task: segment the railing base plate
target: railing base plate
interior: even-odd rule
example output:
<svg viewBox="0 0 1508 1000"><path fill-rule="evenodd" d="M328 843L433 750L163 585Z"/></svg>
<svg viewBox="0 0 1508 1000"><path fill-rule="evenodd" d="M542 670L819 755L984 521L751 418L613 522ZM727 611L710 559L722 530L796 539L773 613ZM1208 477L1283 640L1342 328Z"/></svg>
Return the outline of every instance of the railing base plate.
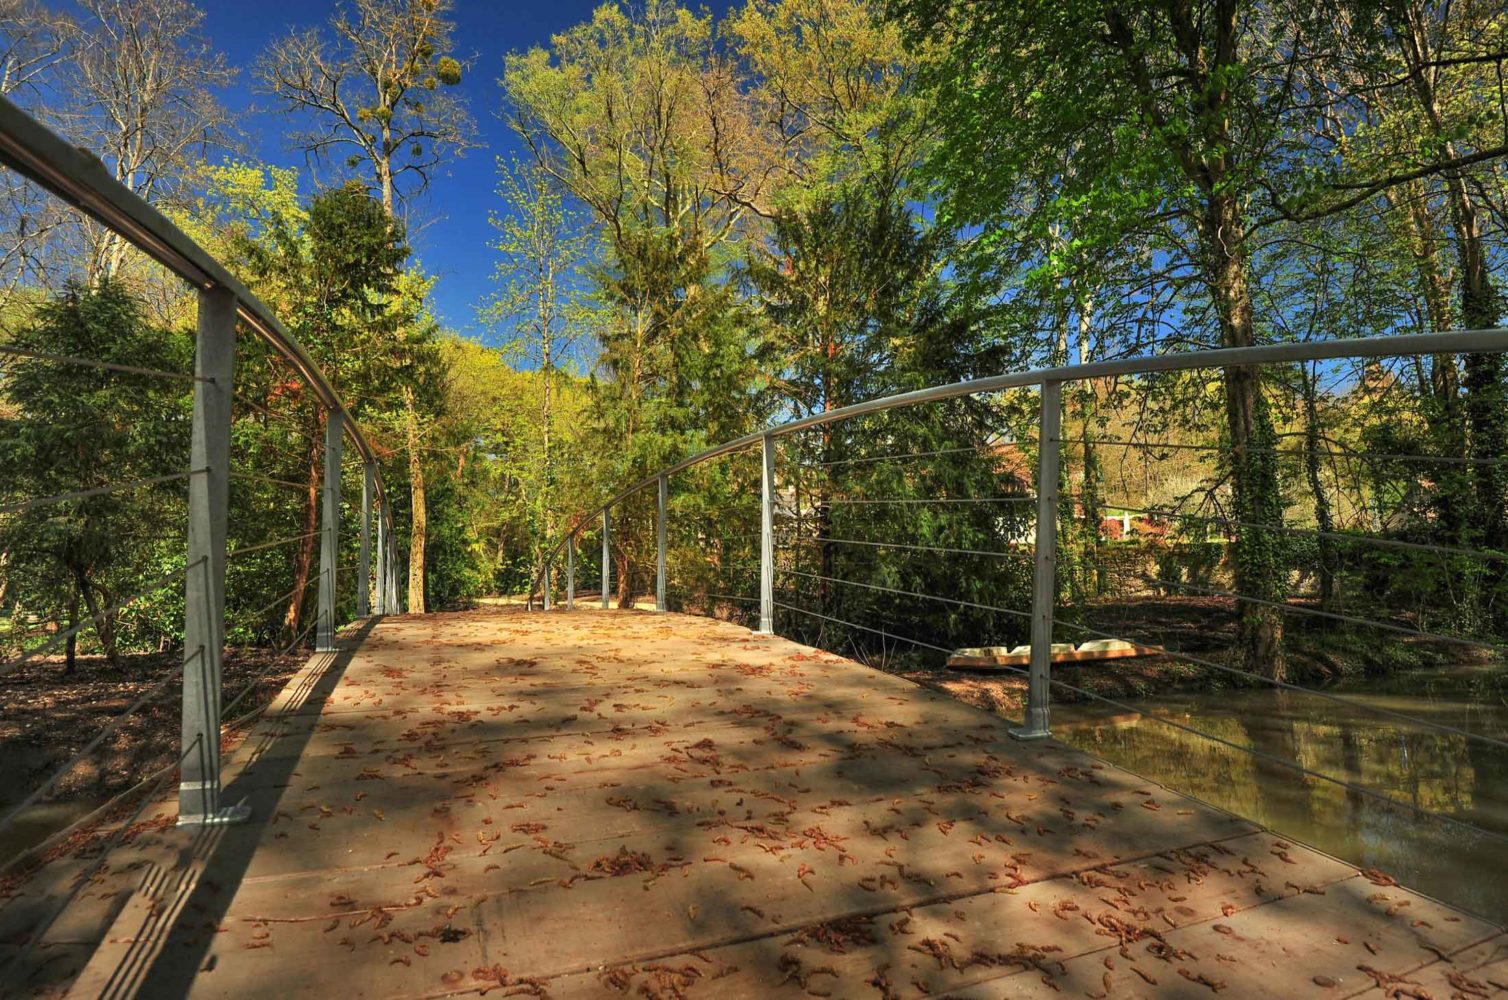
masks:
<svg viewBox="0 0 1508 1000"><path fill-rule="evenodd" d="M225 826L241 824L249 820L252 811L250 804L240 803L223 807L217 812L211 815L180 815L177 822L178 826Z"/></svg>
<svg viewBox="0 0 1508 1000"><path fill-rule="evenodd" d="M1007 732L1010 737L1019 741L1032 741L1050 738L1051 734L1049 730L1043 729L1032 729L1031 728L1012 728Z"/></svg>

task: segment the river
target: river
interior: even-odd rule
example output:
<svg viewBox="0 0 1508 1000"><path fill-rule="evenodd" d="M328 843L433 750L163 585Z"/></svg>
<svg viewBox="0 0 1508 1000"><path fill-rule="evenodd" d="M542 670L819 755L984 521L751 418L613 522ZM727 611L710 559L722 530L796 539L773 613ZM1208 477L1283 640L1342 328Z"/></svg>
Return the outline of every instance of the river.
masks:
<svg viewBox="0 0 1508 1000"><path fill-rule="evenodd" d="M1148 778L1269 827L1276 832L1364 868L1378 868L1414 889L1501 923L1508 923L1508 747L1392 718L1367 709L1382 708L1508 743L1508 675L1503 668L1474 667L1436 673L1401 675L1386 682L1358 683L1332 690L1359 705L1340 704L1313 694L1276 690L1167 694L1124 702L1136 712L1096 705L1059 704L1053 707L1052 728L1057 738ZM1170 726L1168 720L1406 804L1397 805ZM1435 820L1419 809L1460 822Z"/></svg>

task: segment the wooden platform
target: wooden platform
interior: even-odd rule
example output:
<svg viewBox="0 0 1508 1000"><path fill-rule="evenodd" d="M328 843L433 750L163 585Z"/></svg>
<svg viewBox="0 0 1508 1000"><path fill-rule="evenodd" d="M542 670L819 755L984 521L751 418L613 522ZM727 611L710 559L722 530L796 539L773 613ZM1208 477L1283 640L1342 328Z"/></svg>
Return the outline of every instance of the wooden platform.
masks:
<svg viewBox="0 0 1508 1000"><path fill-rule="evenodd" d="M256 733L231 792L254 806L253 824L195 838L172 827L138 835L32 960L27 981L3 984L8 994L75 980L75 996L426 997L453 995L793 997L1486 996L1508 983L1508 936L1489 925L1056 744L1012 742L1007 721L829 654L705 619L637 612L495 610L384 621L342 655L315 660ZM0 940L10 940L78 868L63 860L14 893L0 912Z"/></svg>

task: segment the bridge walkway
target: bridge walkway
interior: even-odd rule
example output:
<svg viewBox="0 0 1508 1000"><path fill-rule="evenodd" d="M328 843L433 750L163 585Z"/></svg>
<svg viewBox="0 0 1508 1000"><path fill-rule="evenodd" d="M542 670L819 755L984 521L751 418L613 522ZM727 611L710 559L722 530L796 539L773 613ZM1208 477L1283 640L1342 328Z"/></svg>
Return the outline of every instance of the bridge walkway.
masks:
<svg viewBox="0 0 1508 1000"><path fill-rule="evenodd" d="M634 611L496 609L382 619L346 641L343 652L311 659L231 762L226 800L251 803L252 823L192 836L159 820L119 850L82 913L60 923L34 957L40 983L77 962L74 996L427 997L446 995L908 997L1486 996L1508 983L1508 939L1503 930L1053 742L1013 742L1007 720L834 655L709 619ZM37 880L38 904L69 870L61 861Z"/></svg>

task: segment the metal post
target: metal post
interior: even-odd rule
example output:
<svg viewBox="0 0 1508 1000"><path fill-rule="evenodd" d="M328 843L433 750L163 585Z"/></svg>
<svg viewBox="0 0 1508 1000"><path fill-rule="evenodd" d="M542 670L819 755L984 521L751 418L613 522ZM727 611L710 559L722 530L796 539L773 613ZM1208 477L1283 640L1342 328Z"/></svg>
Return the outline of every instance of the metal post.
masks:
<svg viewBox="0 0 1508 1000"><path fill-rule="evenodd" d="M388 573L383 584L388 592L382 602L389 614L403 614L403 602L398 601L398 539L394 529L398 527L388 520ZM392 518L392 508L388 507L388 519Z"/></svg>
<svg viewBox="0 0 1508 1000"><path fill-rule="evenodd" d="M666 597L666 565L667 531L668 479L662 474L658 479L657 518L656 522L657 540L656 612L663 612L667 610Z"/></svg>
<svg viewBox="0 0 1508 1000"><path fill-rule="evenodd" d="M378 616L387 614L386 589L387 583L388 563L387 552L386 507L385 503L379 503L376 515L376 542L375 551L376 561L374 586L375 612Z"/></svg>
<svg viewBox="0 0 1508 1000"><path fill-rule="evenodd" d="M182 687L181 773L178 823L183 824L229 823L246 819L251 811L245 804L223 809L220 803L220 726L232 402L233 398L237 301L233 293L218 287L199 291L196 338L194 394L191 433L184 637L184 669Z"/></svg>
<svg viewBox="0 0 1508 1000"><path fill-rule="evenodd" d="M357 617L366 619L371 613L370 591L371 587L371 553L372 513L376 482L376 471L374 463L368 461L364 466L364 470L357 577Z"/></svg>
<svg viewBox="0 0 1508 1000"><path fill-rule="evenodd" d="M610 606L611 572L610 551L610 514L608 509L604 509L602 516L601 588L601 607L607 610Z"/></svg>
<svg viewBox="0 0 1508 1000"><path fill-rule="evenodd" d="M1023 727L1011 730L1009 734L1018 739L1039 739L1049 736L1049 684L1055 598L1055 557L1060 467L1061 401L1061 382L1050 381L1042 383L1039 435L1039 458L1032 615L1031 620L1028 700Z"/></svg>
<svg viewBox="0 0 1508 1000"><path fill-rule="evenodd" d="M575 577L575 562L576 540L575 533L567 535L567 572L566 605L567 610L574 610Z"/></svg>
<svg viewBox="0 0 1508 1000"><path fill-rule="evenodd" d="M761 547L760 598L760 622L759 633L768 635L774 633L774 605L773 594L774 572L774 534L775 440L771 434L765 434L762 439Z"/></svg>
<svg viewBox="0 0 1508 1000"><path fill-rule="evenodd" d="M336 576L339 554L339 528L343 416L340 411L332 410L327 413L326 424L324 484L323 493L320 571L318 591L317 651L331 651L335 649L337 580Z"/></svg>

